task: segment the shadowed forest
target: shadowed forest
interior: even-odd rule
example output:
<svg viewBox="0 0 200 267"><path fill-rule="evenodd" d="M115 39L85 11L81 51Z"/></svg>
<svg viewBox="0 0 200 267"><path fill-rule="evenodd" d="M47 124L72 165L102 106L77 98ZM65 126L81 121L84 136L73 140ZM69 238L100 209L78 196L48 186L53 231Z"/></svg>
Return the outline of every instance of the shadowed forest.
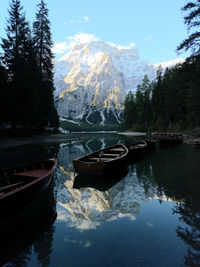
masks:
<svg viewBox="0 0 200 267"><path fill-rule="evenodd" d="M199 19L200 11L200 5L199 1L189 1L182 9L185 15L184 22L186 24L189 35L187 39L183 40L181 44L177 48L177 53L183 50L187 51L191 51L191 55L187 58L183 64L178 64L171 68L166 68L164 71L160 66L158 70L156 79L151 83L146 75L144 78L142 84L138 85L135 96L130 91L128 94L125 101L124 122L124 127L133 130L177 130L190 130L200 127L200 34L199 27L200 23Z"/></svg>

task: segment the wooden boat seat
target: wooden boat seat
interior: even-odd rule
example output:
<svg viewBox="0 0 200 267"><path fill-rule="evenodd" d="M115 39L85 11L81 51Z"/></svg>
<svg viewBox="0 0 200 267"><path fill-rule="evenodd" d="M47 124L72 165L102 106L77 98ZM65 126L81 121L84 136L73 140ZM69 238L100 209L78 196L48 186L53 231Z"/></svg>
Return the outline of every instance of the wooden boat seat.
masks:
<svg viewBox="0 0 200 267"><path fill-rule="evenodd" d="M44 168L46 169L41 169L26 171L14 174L13 175L21 176L26 177L36 177L41 178L45 176L49 170L48 168Z"/></svg>
<svg viewBox="0 0 200 267"><path fill-rule="evenodd" d="M101 158L105 156L108 157L106 156L110 157L108 156L113 157L117 157L121 155L117 154L113 154L105 153L103 154L102 154Z"/></svg>
<svg viewBox="0 0 200 267"><path fill-rule="evenodd" d="M125 150L122 148L113 148L111 149L108 150L110 151L123 152Z"/></svg>
<svg viewBox="0 0 200 267"><path fill-rule="evenodd" d="M108 157L104 158L103 157L99 158L91 158L93 157L89 158L89 160L97 162L95 161L107 161L115 159L113 158L106 158Z"/></svg>
<svg viewBox="0 0 200 267"><path fill-rule="evenodd" d="M105 157L107 158L101 158L100 161L106 161L104 162L109 161L115 159L113 158L109 158Z"/></svg>

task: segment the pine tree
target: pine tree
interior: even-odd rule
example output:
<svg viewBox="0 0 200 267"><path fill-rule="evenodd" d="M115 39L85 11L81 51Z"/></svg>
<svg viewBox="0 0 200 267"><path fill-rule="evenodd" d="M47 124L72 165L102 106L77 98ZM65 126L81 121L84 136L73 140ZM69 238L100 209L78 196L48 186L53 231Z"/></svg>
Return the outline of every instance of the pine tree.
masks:
<svg viewBox="0 0 200 267"><path fill-rule="evenodd" d="M145 110L144 97L141 87L141 85L138 85L137 87L135 101L135 105L137 120L137 127L140 127L141 131L144 127L145 121Z"/></svg>
<svg viewBox="0 0 200 267"><path fill-rule="evenodd" d="M189 14L184 17L184 22L187 26L188 33L189 31L190 33L191 29L194 29L200 26L200 0L191 0L193 1L189 1L182 9L182 11L189 12ZM192 53L192 58L196 56L200 55L200 31L198 30L195 31L189 35L189 37L183 41L182 42L177 48L177 51L183 50L183 49L187 51L187 50L191 49Z"/></svg>
<svg viewBox="0 0 200 267"><path fill-rule="evenodd" d="M52 82L53 80L53 62L52 64L53 55L51 49L53 45L51 34L50 26L50 22L48 18L48 10L45 3L44 4L44 0L41 0L40 4L37 5L38 9L38 11L36 14L36 20L33 24L33 28L34 40L37 56L39 68L40 72L42 75L43 80L46 81ZM53 90L53 86L52 84L52 88Z"/></svg>
<svg viewBox="0 0 200 267"><path fill-rule="evenodd" d="M53 65L52 61L53 59L53 55L51 49L53 44L51 36L50 23L48 16L48 10L44 1L45 0L41 0L37 7L38 7L38 11L36 14L36 19L33 25L33 35L37 60L37 62L39 69L41 80L41 86L40 86L42 98L41 101L41 105L43 108L43 113L44 121L46 121L46 125L58 126L58 117L57 112L54 105L53 96L54 85L53 84Z"/></svg>
<svg viewBox="0 0 200 267"><path fill-rule="evenodd" d="M142 83L140 87L141 92L143 95L144 107L144 124L146 129L148 129L152 114L151 105L151 99L150 101L152 90L152 86L147 75L145 75L143 79Z"/></svg>
<svg viewBox="0 0 200 267"><path fill-rule="evenodd" d="M152 116L153 124L154 124L156 128L162 128L164 127L163 116L163 97L162 93L163 83L163 71L161 66L158 67L156 79L154 83L152 95Z"/></svg>
<svg viewBox="0 0 200 267"><path fill-rule="evenodd" d="M135 116L135 109L134 94L133 96L132 92L129 92L126 97L124 105L125 106L124 113L124 123L127 128L130 129L133 127L136 119Z"/></svg>
<svg viewBox="0 0 200 267"><path fill-rule="evenodd" d="M10 6L9 14L9 18L7 21L7 30L6 28L7 38L2 38L2 43L1 45L3 49L3 54L2 56L3 62L7 70L10 89L10 104L12 108L10 110L10 121L14 124L12 125L24 123L23 119L25 113L26 115L25 104L27 100L25 90L27 88L27 84L24 88L24 74L23 74L25 63L27 56L26 49L27 41L29 37L30 33L29 25L25 18L25 14L23 13L23 9L21 5L19 0L12 0Z"/></svg>
<svg viewBox="0 0 200 267"><path fill-rule="evenodd" d="M20 0L12 0L10 5L9 16L10 16L8 20L7 21L7 27L6 31L7 35L7 38L2 38L2 43L1 45L4 51L3 56L3 62L6 66L8 70L9 74L9 78L12 80L18 79L18 76L21 71L21 69L23 61L24 51L24 47L26 43L26 41L30 33L30 29L29 28L28 23L25 18L25 14L23 13L23 9L20 4Z"/></svg>
<svg viewBox="0 0 200 267"><path fill-rule="evenodd" d="M10 108L9 103L9 99L8 95L9 93L8 80L6 68L5 68L0 59L0 124L9 121L9 116L8 112Z"/></svg>

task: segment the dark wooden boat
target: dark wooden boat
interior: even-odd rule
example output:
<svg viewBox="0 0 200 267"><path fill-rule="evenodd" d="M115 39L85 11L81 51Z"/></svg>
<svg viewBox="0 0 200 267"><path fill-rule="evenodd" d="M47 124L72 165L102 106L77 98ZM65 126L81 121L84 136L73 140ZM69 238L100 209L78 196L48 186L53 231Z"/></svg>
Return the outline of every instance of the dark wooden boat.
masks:
<svg viewBox="0 0 200 267"><path fill-rule="evenodd" d="M149 140L145 140L146 144L147 142L147 147L145 148L150 149L154 149L157 142L155 141L157 140L151 139Z"/></svg>
<svg viewBox="0 0 200 267"><path fill-rule="evenodd" d="M187 144L188 144L192 147L195 148L200 149L200 141L198 140L191 140L193 141L188 141Z"/></svg>
<svg viewBox="0 0 200 267"><path fill-rule="evenodd" d="M147 144L146 141L141 140L139 141L135 142L137 143L127 145L128 150L129 152L129 156L136 156L140 154L147 148Z"/></svg>
<svg viewBox="0 0 200 267"><path fill-rule="evenodd" d="M21 206L38 195L41 192L46 189L51 182L57 163L56 157L52 159L48 159L33 164L15 167L15 168L0 170L0 205L1 209L6 208L8 209L16 207L20 205Z"/></svg>
<svg viewBox="0 0 200 267"><path fill-rule="evenodd" d="M102 175L111 171L115 170L120 167L122 163L124 163L126 159L128 154L128 150L127 147L122 144L117 144L92 153L77 159L73 160L73 164L76 171L81 174L89 174Z"/></svg>

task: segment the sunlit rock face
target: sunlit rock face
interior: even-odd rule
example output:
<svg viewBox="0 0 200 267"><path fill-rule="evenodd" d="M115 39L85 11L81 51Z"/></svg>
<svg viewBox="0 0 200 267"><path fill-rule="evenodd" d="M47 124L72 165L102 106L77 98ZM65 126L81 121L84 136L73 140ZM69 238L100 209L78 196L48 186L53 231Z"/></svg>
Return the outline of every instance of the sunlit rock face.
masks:
<svg viewBox="0 0 200 267"><path fill-rule="evenodd" d="M56 89L55 95L56 107L60 117L77 121L86 121L87 123L94 124L104 125L108 123L119 123L123 112L123 105L127 91L131 90L136 88L138 84L142 82L144 75L147 74L150 80L154 79L156 74L156 67L152 64L140 60L138 50L134 49L121 49L108 44L108 43L98 41L77 45L56 63L54 71L54 81Z"/></svg>

